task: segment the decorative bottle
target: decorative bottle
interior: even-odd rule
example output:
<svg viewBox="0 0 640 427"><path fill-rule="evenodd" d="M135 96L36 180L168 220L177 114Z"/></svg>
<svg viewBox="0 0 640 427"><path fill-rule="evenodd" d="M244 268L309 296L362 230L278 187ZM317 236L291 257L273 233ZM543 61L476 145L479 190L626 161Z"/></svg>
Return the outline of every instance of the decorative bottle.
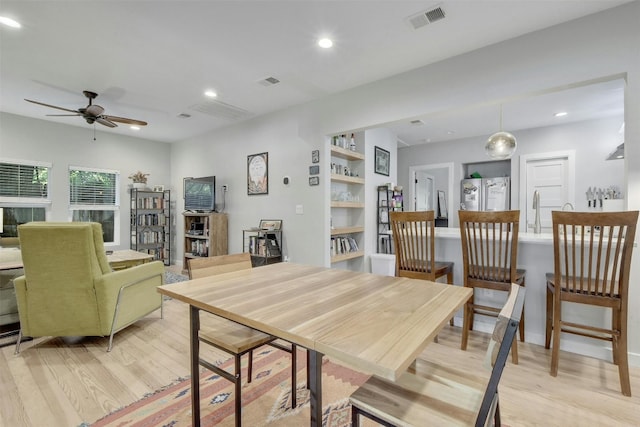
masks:
<svg viewBox="0 0 640 427"><path fill-rule="evenodd" d="M355 140L353 132L351 135L350 142L350 147L349 147L351 151L356 151L356 147Z"/></svg>

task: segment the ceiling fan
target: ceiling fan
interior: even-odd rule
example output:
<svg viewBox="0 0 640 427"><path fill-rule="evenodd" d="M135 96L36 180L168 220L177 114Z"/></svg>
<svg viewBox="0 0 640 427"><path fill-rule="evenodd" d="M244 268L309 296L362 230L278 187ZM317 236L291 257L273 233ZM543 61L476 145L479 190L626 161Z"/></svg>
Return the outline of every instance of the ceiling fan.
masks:
<svg viewBox="0 0 640 427"><path fill-rule="evenodd" d="M84 118L88 124L93 124L96 122L111 128L117 127L116 122L133 125L143 126L147 125L147 122L133 119L108 115L103 114L104 108L91 102L99 95L97 93L86 90L82 92L89 100L89 104L85 107L73 110L28 99L25 99L25 101L69 112L75 114L49 114L46 116L80 116Z"/></svg>

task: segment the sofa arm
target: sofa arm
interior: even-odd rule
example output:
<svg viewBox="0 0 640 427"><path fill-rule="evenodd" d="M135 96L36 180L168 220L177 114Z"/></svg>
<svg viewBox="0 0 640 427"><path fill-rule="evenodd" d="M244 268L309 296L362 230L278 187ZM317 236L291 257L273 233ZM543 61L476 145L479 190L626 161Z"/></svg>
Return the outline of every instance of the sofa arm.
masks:
<svg viewBox="0 0 640 427"><path fill-rule="evenodd" d="M109 335L112 330L116 331L153 311L161 306L161 297L156 288L164 283L164 264L159 261L155 261L130 268L105 274L98 279L95 284L101 327L104 335ZM112 326L119 294L120 300L116 322Z"/></svg>

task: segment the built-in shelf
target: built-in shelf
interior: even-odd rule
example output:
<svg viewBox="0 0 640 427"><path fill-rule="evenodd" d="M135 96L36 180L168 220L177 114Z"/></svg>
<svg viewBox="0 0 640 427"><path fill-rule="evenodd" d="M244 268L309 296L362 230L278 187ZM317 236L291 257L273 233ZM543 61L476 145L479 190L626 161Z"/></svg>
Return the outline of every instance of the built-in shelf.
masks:
<svg viewBox="0 0 640 427"><path fill-rule="evenodd" d="M364 232L364 227L362 226L354 226L350 227L345 227L335 228L331 230L331 234L332 236L345 234L352 234L357 233Z"/></svg>
<svg viewBox="0 0 640 427"><path fill-rule="evenodd" d="M338 255L331 257L331 262L334 263L340 262L364 256L364 251L356 251Z"/></svg>
<svg viewBox="0 0 640 427"><path fill-rule="evenodd" d="M331 203L331 207L334 208L364 208L365 204L361 202L357 202L337 201L332 201Z"/></svg>
<svg viewBox="0 0 640 427"><path fill-rule="evenodd" d="M354 177L343 175L335 174L331 174L331 180L335 182L341 182L349 184L360 184L364 185L365 181L364 178L358 177Z"/></svg>
<svg viewBox="0 0 640 427"><path fill-rule="evenodd" d="M364 160L365 158L364 154L346 149L336 146L331 146L331 156L340 158L351 161L358 160Z"/></svg>

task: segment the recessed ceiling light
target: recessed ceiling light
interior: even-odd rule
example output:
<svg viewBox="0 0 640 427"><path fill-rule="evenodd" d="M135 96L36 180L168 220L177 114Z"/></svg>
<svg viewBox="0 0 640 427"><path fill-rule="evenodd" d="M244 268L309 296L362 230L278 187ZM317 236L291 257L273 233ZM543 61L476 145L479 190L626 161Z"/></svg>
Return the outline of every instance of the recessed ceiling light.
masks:
<svg viewBox="0 0 640 427"><path fill-rule="evenodd" d="M211 97L213 98L217 97L217 93L214 91L212 90L208 90L204 92L207 97Z"/></svg>
<svg viewBox="0 0 640 427"><path fill-rule="evenodd" d="M554 114L554 117L562 117L567 115L569 113L562 111L564 112L559 112Z"/></svg>
<svg viewBox="0 0 640 427"><path fill-rule="evenodd" d="M130 126L130 129L135 131L139 131L140 129L140 127L138 126Z"/></svg>
<svg viewBox="0 0 640 427"><path fill-rule="evenodd" d="M323 48L327 49L332 47L333 45L333 43L331 39L327 38L323 38L318 41L318 45Z"/></svg>
<svg viewBox="0 0 640 427"><path fill-rule="evenodd" d="M0 16L0 24L3 24L10 27L17 28L21 28L21 24L18 22L10 18L2 16Z"/></svg>

